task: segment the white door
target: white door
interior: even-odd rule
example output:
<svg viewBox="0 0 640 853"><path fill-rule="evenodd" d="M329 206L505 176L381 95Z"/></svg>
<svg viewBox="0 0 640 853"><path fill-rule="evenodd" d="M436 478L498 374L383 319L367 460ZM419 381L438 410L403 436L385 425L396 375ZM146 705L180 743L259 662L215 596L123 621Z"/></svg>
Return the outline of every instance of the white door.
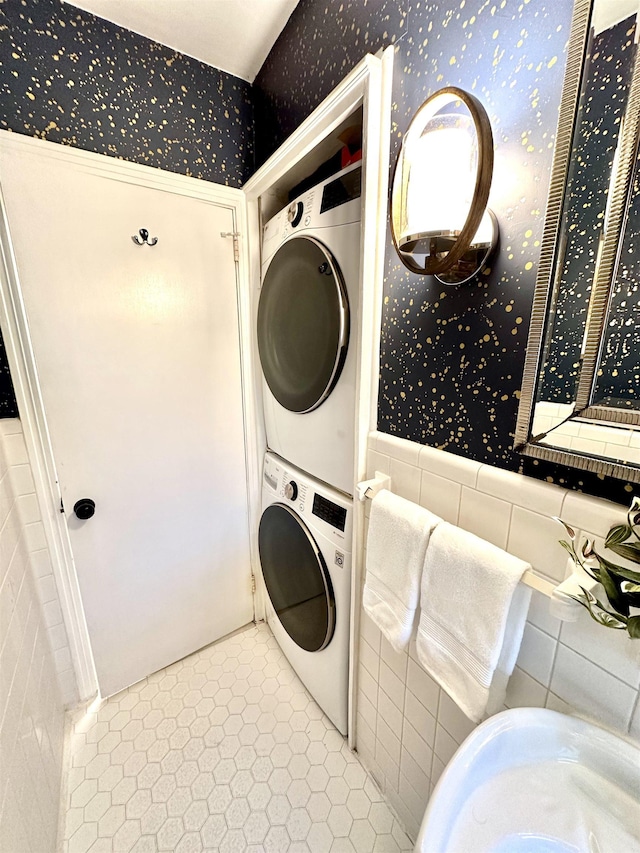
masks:
<svg viewBox="0 0 640 853"><path fill-rule="evenodd" d="M35 154L3 150L0 175L22 291L101 694L107 696L245 624L253 619L236 278L232 240L219 236L235 230L232 209L166 189L152 188L98 173L97 167L75 166ZM95 516L81 522L73 512L74 504L84 497L96 502ZM135 245L131 237L146 228L157 245Z"/></svg>

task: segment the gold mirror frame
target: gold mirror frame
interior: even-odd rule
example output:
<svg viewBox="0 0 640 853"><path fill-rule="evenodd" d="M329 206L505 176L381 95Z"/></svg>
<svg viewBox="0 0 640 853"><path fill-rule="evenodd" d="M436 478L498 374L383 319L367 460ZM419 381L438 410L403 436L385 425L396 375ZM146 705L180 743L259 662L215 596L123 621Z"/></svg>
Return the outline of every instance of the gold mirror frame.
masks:
<svg viewBox="0 0 640 853"><path fill-rule="evenodd" d="M466 273L453 282L442 279L444 283L463 283L479 272L494 248L497 237L497 222L487 207L493 172L494 150L492 130L488 116L483 106L476 97L457 87L445 87L432 94L419 108L405 133L400 151L397 158L391 185L391 232L395 250L405 267L415 273L439 276L452 271L468 253L485 211L489 213L493 229L493 240L491 246L482 246L478 252L473 253L477 258L477 266L472 274ZM405 206L410 178L410 169L407 163L406 153L407 143L416 133L421 134L428 121L435 117L436 111L449 104L461 101L468 109L475 127L478 149L476 177L472 203L464 225L455 239L451 248L444 257L439 257L432 248L432 254L426 257L424 267L417 263L410 252L400 246L397 237L401 229L402 217Z"/></svg>
<svg viewBox="0 0 640 853"><path fill-rule="evenodd" d="M565 194L571 158L575 125L579 106L582 72L587 50L593 0L576 0L573 15L546 215L532 311L514 445L515 450L528 456L640 484L640 467L597 456L536 443L547 435L531 436L538 384L541 376L545 349L546 325L557 273L556 264L562 239L561 227ZM605 321L624 221L629 184L632 177L640 130L640 53L635 61L625 113L628 118L621 138L619 160L612 187L610 219L593 285L591 312L596 321L588 323L583 362L574 407L574 415L585 421L614 421L619 424L640 425L640 413L611 410L590 404Z"/></svg>

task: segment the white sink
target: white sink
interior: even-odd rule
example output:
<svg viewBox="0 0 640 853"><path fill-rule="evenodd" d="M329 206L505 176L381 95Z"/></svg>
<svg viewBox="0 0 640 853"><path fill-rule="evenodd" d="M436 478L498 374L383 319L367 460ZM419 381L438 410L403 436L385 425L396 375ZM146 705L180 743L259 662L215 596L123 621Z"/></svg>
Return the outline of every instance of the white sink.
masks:
<svg viewBox="0 0 640 853"><path fill-rule="evenodd" d="M640 748L590 723L549 710L524 708L501 712L478 727L459 748L437 784L424 817L415 850L424 853L640 853Z"/></svg>

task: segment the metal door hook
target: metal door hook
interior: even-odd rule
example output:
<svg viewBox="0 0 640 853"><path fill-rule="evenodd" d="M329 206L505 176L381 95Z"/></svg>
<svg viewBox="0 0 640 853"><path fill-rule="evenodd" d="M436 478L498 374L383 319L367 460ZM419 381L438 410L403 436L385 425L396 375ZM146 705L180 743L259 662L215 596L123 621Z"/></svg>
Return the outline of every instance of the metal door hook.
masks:
<svg viewBox="0 0 640 853"><path fill-rule="evenodd" d="M142 245L146 244L150 246L154 246L158 242L158 238L156 237L149 239L149 233L147 229L141 228L138 233L139 233L141 239L139 239L137 235L133 235L131 238L133 242L137 245Z"/></svg>

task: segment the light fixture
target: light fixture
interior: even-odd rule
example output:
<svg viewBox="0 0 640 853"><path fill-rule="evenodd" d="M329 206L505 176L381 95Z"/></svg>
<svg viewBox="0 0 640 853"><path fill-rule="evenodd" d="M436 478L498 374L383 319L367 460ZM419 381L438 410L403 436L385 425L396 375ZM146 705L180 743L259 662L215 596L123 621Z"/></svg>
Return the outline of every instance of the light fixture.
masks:
<svg viewBox="0 0 640 853"><path fill-rule="evenodd" d="M468 281L481 271L497 244L498 230L496 217L487 207L493 169L493 139L489 119L481 103L472 95L456 87L448 87L440 90L425 101L416 114L405 135L396 165L391 194L391 231L396 250L404 265L415 273L434 275L443 283L457 285Z"/></svg>

